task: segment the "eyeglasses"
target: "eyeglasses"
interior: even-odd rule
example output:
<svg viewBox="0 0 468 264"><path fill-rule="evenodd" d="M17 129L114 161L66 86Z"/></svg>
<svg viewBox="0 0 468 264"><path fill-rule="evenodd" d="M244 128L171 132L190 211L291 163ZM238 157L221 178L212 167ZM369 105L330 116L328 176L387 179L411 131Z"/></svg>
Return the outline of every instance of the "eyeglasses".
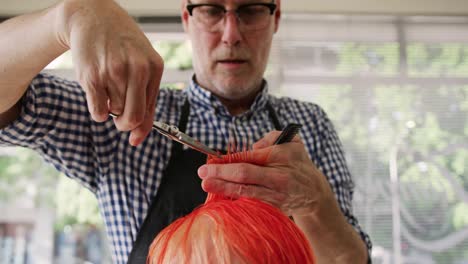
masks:
<svg viewBox="0 0 468 264"><path fill-rule="evenodd" d="M201 28L210 32L216 32L221 30L222 23L219 23L225 18L227 13L234 12L240 24L240 31L251 31L263 29L269 24L271 15L273 15L277 7L277 5L273 3L253 3L241 5L235 10L227 10L224 6L215 4L192 4L188 3L186 7L188 12L194 19Z"/></svg>

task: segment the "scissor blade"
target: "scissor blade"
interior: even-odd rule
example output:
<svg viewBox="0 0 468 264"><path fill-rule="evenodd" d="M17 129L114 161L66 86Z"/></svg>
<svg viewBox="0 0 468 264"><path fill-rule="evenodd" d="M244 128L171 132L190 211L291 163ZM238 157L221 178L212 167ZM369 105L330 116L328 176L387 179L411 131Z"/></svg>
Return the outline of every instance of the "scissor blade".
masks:
<svg viewBox="0 0 468 264"><path fill-rule="evenodd" d="M194 149L203 153L221 158L220 154L211 149L197 140L196 140L189 136L181 132L179 132L179 137L177 138L181 141L178 141Z"/></svg>
<svg viewBox="0 0 468 264"><path fill-rule="evenodd" d="M164 123L158 121L154 121L152 127L156 131L169 138L185 145L189 147L205 154L215 156L221 159L221 155L200 142L185 134L179 131L179 129L175 126ZM109 113L110 117L116 118L119 116L113 113Z"/></svg>
<svg viewBox="0 0 468 264"><path fill-rule="evenodd" d="M200 142L191 137L186 134L179 131L177 127L160 122L156 121L153 124L153 129L154 129L165 136L169 137L169 138L185 145L189 147L205 154L215 156L221 159L221 155Z"/></svg>

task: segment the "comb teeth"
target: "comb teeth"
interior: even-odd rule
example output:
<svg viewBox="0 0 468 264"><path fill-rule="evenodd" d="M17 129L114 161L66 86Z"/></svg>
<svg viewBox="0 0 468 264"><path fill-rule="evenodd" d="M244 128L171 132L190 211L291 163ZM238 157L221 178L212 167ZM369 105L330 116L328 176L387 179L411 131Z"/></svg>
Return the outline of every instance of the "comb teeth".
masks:
<svg viewBox="0 0 468 264"><path fill-rule="evenodd" d="M245 151L234 152L230 151L229 150L227 154L222 156L221 160L225 163L231 163L246 162L250 160L252 156L252 151L248 150L243 150Z"/></svg>
<svg viewBox="0 0 468 264"><path fill-rule="evenodd" d="M240 138L239 142L236 137L234 137L229 139L229 141L227 149L227 154L222 157L223 161L223 162L230 163L245 162L252 158L252 154L249 137L244 138Z"/></svg>
<svg viewBox="0 0 468 264"><path fill-rule="evenodd" d="M231 163L242 162L250 160L252 158L252 154L249 137L245 139L241 138L240 142L237 141L235 137L231 139L229 139L229 145L228 143L227 155L224 155L222 159L224 162ZM274 144L275 145L286 143L291 141L299 131L303 125L299 124L291 123L286 126L276 140Z"/></svg>

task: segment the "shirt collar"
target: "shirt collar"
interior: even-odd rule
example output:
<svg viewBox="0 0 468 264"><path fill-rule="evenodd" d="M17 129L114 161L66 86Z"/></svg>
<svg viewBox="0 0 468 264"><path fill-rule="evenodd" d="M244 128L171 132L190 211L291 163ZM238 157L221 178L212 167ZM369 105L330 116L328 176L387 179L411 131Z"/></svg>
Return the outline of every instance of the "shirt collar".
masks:
<svg viewBox="0 0 468 264"><path fill-rule="evenodd" d="M190 82L189 86L187 90L187 94L191 105L195 106L195 111L213 111L218 114L231 117L231 116L227 110L217 97L213 93L197 84L195 81L195 76L193 76ZM268 83L263 79L263 86L261 91L256 97L254 101L249 110L244 113L239 116L251 115L257 111L264 109L268 100Z"/></svg>

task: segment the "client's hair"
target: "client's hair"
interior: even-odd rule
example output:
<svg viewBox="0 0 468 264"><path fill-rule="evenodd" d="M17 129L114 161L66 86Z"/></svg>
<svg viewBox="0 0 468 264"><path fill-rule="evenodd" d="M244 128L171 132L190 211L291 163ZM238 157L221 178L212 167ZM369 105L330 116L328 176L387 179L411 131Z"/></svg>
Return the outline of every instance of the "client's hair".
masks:
<svg viewBox="0 0 468 264"><path fill-rule="evenodd" d="M209 193L205 203L186 216L177 220L160 232L153 242L150 248L147 263L153 264L158 263L296 263L300 264L309 263L314 263L314 258L312 250L308 241L297 225L278 209L257 199L243 197L236 199ZM254 162L249 152L244 152L225 155L222 159L210 158L207 163Z"/></svg>

